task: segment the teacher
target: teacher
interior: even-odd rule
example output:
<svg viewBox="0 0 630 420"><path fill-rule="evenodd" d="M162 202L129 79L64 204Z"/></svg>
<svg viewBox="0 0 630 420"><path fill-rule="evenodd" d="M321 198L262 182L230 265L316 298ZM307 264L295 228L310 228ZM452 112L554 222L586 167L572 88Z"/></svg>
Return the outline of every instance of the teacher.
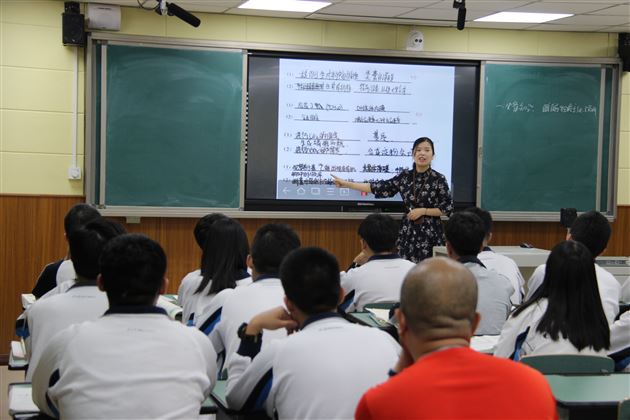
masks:
<svg viewBox="0 0 630 420"><path fill-rule="evenodd" d="M406 169L391 179L368 183L360 183L348 181L331 174L337 187L344 187L368 193L373 193L376 198L388 198L400 192L405 208L406 214L403 218L398 237L398 246L401 256L413 262L418 262L433 255L433 247L445 244L443 229L440 217L444 215L450 215L453 210L452 199L445 176L431 168L431 163L435 155L433 140L427 137L421 137L414 141L412 152L414 162L411 170Z"/></svg>

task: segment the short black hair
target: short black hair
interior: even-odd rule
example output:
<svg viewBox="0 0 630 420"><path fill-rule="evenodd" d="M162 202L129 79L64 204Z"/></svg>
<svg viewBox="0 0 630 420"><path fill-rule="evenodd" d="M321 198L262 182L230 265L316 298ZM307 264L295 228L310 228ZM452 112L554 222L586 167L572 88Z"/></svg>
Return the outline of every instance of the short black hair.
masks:
<svg viewBox="0 0 630 420"><path fill-rule="evenodd" d="M611 235L611 228L609 223L605 216L596 211L590 211L582 214L576 218L570 228L570 234L572 239L585 245L589 250L594 258L601 254L606 248Z"/></svg>
<svg viewBox="0 0 630 420"><path fill-rule="evenodd" d="M221 213L211 213L206 215L199 219L195 226L193 233L196 241L199 247L203 250L211 225L215 222L219 220L226 219L230 218Z"/></svg>
<svg viewBox="0 0 630 420"><path fill-rule="evenodd" d="M75 272L79 277L89 280L95 280L99 272L99 257L106 243L113 238L125 233L124 228L117 222L110 220L101 217L93 220L85 225L73 230L68 236L68 240L71 258Z"/></svg>
<svg viewBox="0 0 630 420"><path fill-rule="evenodd" d="M109 241L105 246L99 259L100 271L104 287L107 294L110 306L123 305L152 305L160 289L165 275L167 262L165 253L160 245L155 241L141 234L124 234Z"/></svg>
<svg viewBox="0 0 630 420"><path fill-rule="evenodd" d="M290 226L280 223L271 223L265 225L258 229L253 239L251 247L251 255L255 269L260 274L277 275L283 259L289 252L301 246L300 240L296 232Z"/></svg>
<svg viewBox="0 0 630 420"><path fill-rule="evenodd" d="M470 207L464 210L466 211L475 214L480 217L484 225L486 239L492 231L492 224L493 222L491 214L487 210L477 207Z"/></svg>
<svg viewBox="0 0 630 420"><path fill-rule="evenodd" d="M485 237L485 231L483 222L479 216L469 212L461 211L452 215L447 222L445 228L445 237L457 255L460 256L476 255L479 253Z"/></svg>
<svg viewBox="0 0 630 420"><path fill-rule="evenodd" d="M430 145L432 153L435 155L434 144L434 142L428 137L420 137L414 141L412 148L412 152L414 151L419 144L426 142Z"/></svg>
<svg viewBox="0 0 630 420"><path fill-rule="evenodd" d="M75 230L93 220L101 217L101 216L97 209L90 205L85 203L80 203L73 206L66 214L64 218L64 228L66 235L70 235Z"/></svg>
<svg viewBox="0 0 630 420"><path fill-rule="evenodd" d="M367 216L360 224L358 228L358 234L367 244L372 251L376 253L396 251L396 242L398 235L398 223L389 215L378 213L374 213Z"/></svg>
<svg viewBox="0 0 630 420"><path fill-rule="evenodd" d="M314 247L295 249L287 255L280 268L280 276L286 297L307 315L311 315L324 312L334 311L339 303L340 293L340 275L338 263L334 255L320 248Z"/></svg>

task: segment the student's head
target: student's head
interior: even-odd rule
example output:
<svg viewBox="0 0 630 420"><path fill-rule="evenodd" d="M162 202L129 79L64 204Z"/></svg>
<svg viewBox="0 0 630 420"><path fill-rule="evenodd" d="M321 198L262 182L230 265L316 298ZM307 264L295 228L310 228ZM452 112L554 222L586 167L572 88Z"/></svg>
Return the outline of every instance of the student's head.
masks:
<svg viewBox="0 0 630 420"><path fill-rule="evenodd" d="M196 224L194 230L194 236L199 248L203 250L205 242L207 238L209 230L211 225L218 220L227 219L228 217L221 213L211 213L200 218Z"/></svg>
<svg viewBox="0 0 630 420"><path fill-rule="evenodd" d="M334 311L339 303L341 293L339 265L335 257L324 249L313 247L294 249L287 255L280 267L280 276L286 297L290 303L294 305L307 316L319 313Z"/></svg>
<svg viewBox="0 0 630 420"><path fill-rule="evenodd" d="M396 242L398 235L398 224L391 216L379 213L375 213L367 216L361 223L358 228L358 234L365 242L373 253L396 252Z"/></svg>
<svg viewBox="0 0 630 420"><path fill-rule="evenodd" d="M209 296L227 288L235 288L239 274L246 271L246 260L249 253L249 244L245 231L238 221L225 217L217 220L209 226L203 250L201 267L202 281L194 293L199 293L203 291L211 280L211 285L208 291Z"/></svg>
<svg viewBox="0 0 630 420"><path fill-rule="evenodd" d="M106 243L113 238L126 232L120 223L103 218L98 218L72 231L68 236L68 240L72 262L79 281L86 280L96 280L99 270L99 257Z"/></svg>
<svg viewBox="0 0 630 420"><path fill-rule="evenodd" d="M64 218L64 229L67 236L80 227L97 218L101 217L100 212L92 206L84 203L80 203L73 206L66 214Z"/></svg>
<svg viewBox="0 0 630 420"><path fill-rule="evenodd" d="M445 228L445 235L449 251L454 253L456 257L476 255L480 252L485 235L485 229L484 224L480 217L470 212L462 211L452 215L447 222Z"/></svg>
<svg viewBox="0 0 630 420"><path fill-rule="evenodd" d="M576 241L563 241L553 248L546 262L544 279L542 284L529 300L522 305L514 314L517 315L530 305L544 298L548 301L547 308L538 325L537 330L555 340L563 337L568 339L579 350L591 346L596 350L607 349L609 345L609 326L602 305L592 255L586 246Z"/></svg>
<svg viewBox="0 0 630 420"><path fill-rule="evenodd" d="M491 237L492 233L492 218L490 212L487 211L478 207L469 207L464 211L472 213L478 216L482 221L484 225L485 235L485 241L489 241Z"/></svg>
<svg viewBox="0 0 630 420"><path fill-rule="evenodd" d="M442 257L427 258L410 270L406 276L401 289L399 321L401 326L401 338L405 339L406 334L410 333L414 337L424 343L434 341L455 339L468 341L472 335L478 323L479 318L476 312L477 298L477 284L473 275L465 266L454 260ZM415 349L409 349L413 356ZM415 339L408 342L417 344Z"/></svg>
<svg viewBox="0 0 630 420"><path fill-rule="evenodd" d="M166 256L161 246L153 240L143 235L137 234L125 234L114 238L106 244L101 254L99 261L100 270L99 287L107 293L110 306L129 305L143 306L154 304L158 294L164 291L166 286L165 274L166 270Z"/></svg>
<svg viewBox="0 0 630 420"><path fill-rule="evenodd" d="M611 228L607 219L600 213L596 211L589 211L578 216L572 225L569 231L570 239L577 241L585 245L590 251L594 258L600 255L606 248L611 235Z"/></svg>
<svg viewBox="0 0 630 420"><path fill-rule="evenodd" d="M251 249L251 256L254 268L257 274L278 275L280 265L285 256L291 251L301 246L300 240L297 234L292 228L285 224L277 223L272 223L263 226L257 231L253 239Z"/></svg>

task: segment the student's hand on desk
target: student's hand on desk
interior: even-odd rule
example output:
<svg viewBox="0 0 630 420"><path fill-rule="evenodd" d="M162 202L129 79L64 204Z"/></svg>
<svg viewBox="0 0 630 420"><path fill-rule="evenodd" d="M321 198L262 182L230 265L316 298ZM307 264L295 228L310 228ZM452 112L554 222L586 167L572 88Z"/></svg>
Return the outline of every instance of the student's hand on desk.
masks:
<svg viewBox="0 0 630 420"><path fill-rule="evenodd" d="M298 326L296 321L292 319L291 315L286 310L284 307L280 306L263 312L252 318L247 327L246 332L247 335L258 335L263 329L272 330L276 330L284 327L290 333L296 330Z"/></svg>

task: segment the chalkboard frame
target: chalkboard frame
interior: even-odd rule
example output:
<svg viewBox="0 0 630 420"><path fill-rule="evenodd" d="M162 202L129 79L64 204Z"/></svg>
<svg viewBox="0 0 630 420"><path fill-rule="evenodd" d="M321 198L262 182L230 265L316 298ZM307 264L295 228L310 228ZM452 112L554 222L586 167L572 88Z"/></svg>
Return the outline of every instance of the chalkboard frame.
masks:
<svg viewBox="0 0 630 420"><path fill-rule="evenodd" d="M85 186L86 202L98 205L97 192L98 173L94 160L98 152L94 143L96 126L95 115L95 67L97 63L95 41L117 41L151 45L155 44L179 47L226 48L241 49L246 52L250 50L336 54L374 56L410 57L428 59L447 59L476 61L480 63L484 61L562 64L608 64L614 69L613 94L613 105L611 109L611 119L612 133L615 137L610 149L609 172L612 188L609 195L614 207L605 215L612 221L616 216L616 190L617 182L620 100L621 92L619 74L621 63L620 58L604 57L568 57L534 56L471 53L421 52L397 50L378 50L355 48L341 48L283 44L274 44L251 42L201 40L152 36L143 36L109 33L89 33L86 51L86 116L85 175ZM309 212L245 211L241 209L229 209L162 207L113 206L101 205L99 209L103 215L128 217L130 221L136 221L143 217L200 217L212 211L220 211L231 217L247 218L296 219L363 219L366 213ZM523 212L492 212L494 219L498 221L559 221L559 213Z"/></svg>

